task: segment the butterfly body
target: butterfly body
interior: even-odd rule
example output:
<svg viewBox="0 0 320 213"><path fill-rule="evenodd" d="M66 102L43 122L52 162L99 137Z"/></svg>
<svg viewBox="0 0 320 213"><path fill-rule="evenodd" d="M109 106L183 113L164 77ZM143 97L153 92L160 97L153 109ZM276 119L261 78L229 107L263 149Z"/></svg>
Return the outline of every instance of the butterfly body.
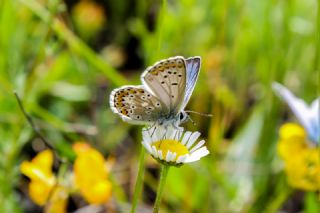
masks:
<svg viewBox="0 0 320 213"><path fill-rule="evenodd" d="M135 124L154 125L154 124L164 126L172 125L178 127L187 118L187 114L183 111L188 102L195 85L200 69L200 57L194 57L186 59L180 56L177 56L162 60L147 68L141 76L142 85L136 86L124 86L113 90L110 96L110 105L113 112L120 115L124 121Z"/></svg>

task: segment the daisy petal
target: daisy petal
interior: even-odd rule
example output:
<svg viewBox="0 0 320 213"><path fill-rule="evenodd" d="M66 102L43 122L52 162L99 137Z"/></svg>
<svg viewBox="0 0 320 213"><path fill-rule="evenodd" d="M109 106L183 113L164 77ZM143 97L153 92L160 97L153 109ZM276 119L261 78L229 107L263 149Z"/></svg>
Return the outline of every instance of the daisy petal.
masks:
<svg viewBox="0 0 320 213"><path fill-rule="evenodd" d="M143 142L144 140L145 142L150 144L153 140L152 139L148 130L144 128L142 131Z"/></svg>
<svg viewBox="0 0 320 213"><path fill-rule="evenodd" d="M158 153L156 147L154 146L152 146L152 155L157 158L158 157Z"/></svg>
<svg viewBox="0 0 320 213"><path fill-rule="evenodd" d="M188 155L187 154L185 155L179 156L176 162L177 163L185 163L183 162L187 159Z"/></svg>
<svg viewBox="0 0 320 213"><path fill-rule="evenodd" d="M203 147L199 149L198 150L191 154L189 158L187 158L185 162L187 163L188 161L188 163L192 162L197 161L201 158L209 154L209 152L206 147Z"/></svg>
<svg viewBox="0 0 320 213"><path fill-rule="evenodd" d="M200 133L198 132L194 132L190 137L188 143L186 145L187 148L189 149L194 143L196 141L200 135Z"/></svg>
<svg viewBox="0 0 320 213"><path fill-rule="evenodd" d="M162 131L162 127L158 126L157 126L155 127L154 127L151 134L152 134L153 143L154 141L158 141L162 139L163 137Z"/></svg>
<svg viewBox="0 0 320 213"><path fill-rule="evenodd" d="M170 161L175 161L177 155L178 154L174 152L171 157Z"/></svg>
<svg viewBox="0 0 320 213"><path fill-rule="evenodd" d="M184 146L186 144L190 137L192 133L193 132L187 131L184 135L182 141L181 142Z"/></svg>
<svg viewBox="0 0 320 213"><path fill-rule="evenodd" d="M205 142L206 141L202 140L200 142L193 147L190 151L190 153L192 153L202 146Z"/></svg>
<svg viewBox="0 0 320 213"><path fill-rule="evenodd" d="M158 156L160 160L163 160L162 150L158 150Z"/></svg>
<svg viewBox="0 0 320 213"><path fill-rule="evenodd" d="M177 130L175 135L174 140L180 140L180 139L182 135L183 131L179 130Z"/></svg>
<svg viewBox="0 0 320 213"><path fill-rule="evenodd" d="M175 134L177 130L176 130L172 128L168 128L166 132L165 137L167 139L173 139Z"/></svg>
<svg viewBox="0 0 320 213"><path fill-rule="evenodd" d="M172 153L169 149L166 156L166 159L164 159L168 162L170 162Z"/></svg>
<svg viewBox="0 0 320 213"><path fill-rule="evenodd" d="M142 145L146 148L149 153L152 153L152 149L150 145L148 143L144 142L142 142Z"/></svg>

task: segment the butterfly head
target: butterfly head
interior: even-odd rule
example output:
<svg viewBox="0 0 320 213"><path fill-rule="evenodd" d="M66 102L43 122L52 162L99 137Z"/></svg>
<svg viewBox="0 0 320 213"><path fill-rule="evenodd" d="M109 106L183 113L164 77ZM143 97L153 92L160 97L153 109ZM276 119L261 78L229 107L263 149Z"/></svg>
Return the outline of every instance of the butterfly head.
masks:
<svg viewBox="0 0 320 213"><path fill-rule="evenodd" d="M185 111L183 111L179 113L178 116L178 120L177 118L179 124L184 123L188 120L189 116Z"/></svg>
<svg viewBox="0 0 320 213"><path fill-rule="evenodd" d="M171 114L171 116L169 117L162 118L157 121L157 125L167 128L168 126L172 126L177 129L178 127L179 129L180 124L184 123L189 119L189 115L184 111L181 111L181 112L175 115Z"/></svg>

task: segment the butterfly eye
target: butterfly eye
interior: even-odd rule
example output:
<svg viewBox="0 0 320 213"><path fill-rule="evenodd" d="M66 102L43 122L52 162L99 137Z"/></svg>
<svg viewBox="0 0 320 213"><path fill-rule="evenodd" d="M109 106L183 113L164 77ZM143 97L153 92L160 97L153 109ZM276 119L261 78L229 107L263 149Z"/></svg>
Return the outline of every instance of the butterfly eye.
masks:
<svg viewBox="0 0 320 213"><path fill-rule="evenodd" d="M180 113L179 118L181 120L183 120L184 116L183 113Z"/></svg>
<svg viewBox="0 0 320 213"><path fill-rule="evenodd" d="M179 119L181 123L185 122L188 116L185 112L181 112L179 115Z"/></svg>

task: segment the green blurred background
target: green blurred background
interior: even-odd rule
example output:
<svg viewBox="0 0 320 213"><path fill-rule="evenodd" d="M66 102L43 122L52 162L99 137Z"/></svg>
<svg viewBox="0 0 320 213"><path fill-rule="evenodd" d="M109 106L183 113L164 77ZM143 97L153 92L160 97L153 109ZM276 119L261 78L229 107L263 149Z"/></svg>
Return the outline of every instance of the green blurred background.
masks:
<svg viewBox="0 0 320 213"><path fill-rule="evenodd" d="M286 121L295 119L288 108L276 98L271 88L271 83L278 80L308 102L320 95L320 76L319 67L320 45L319 31L320 25L320 2L316 0L230 0L222 1L200 0L161 1L141 0L131 1L47 0L0 0L0 212L40 212L41 208L35 206L27 197L27 180L19 173L19 164L26 159L30 159L45 146L28 124L17 103L13 91L18 93L27 111L33 118L45 137L68 162L73 161L72 143L81 140L86 140L106 156L114 156L116 160L112 173L115 186L113 203L117 206L115 212L127 212L126 208L131 202L137 171L141 137L141 127L127 124L110 111L108 98L112 89L127 84L140 85L140 75L145 68L158 60L177 55L188 57L199 55L203 58L199 80L187 109L212 114L212 118L191 115L197 125L185 124L186 129L200 131L212 154L198 162L170 170L161 208L162 212L320 212L315 194L293 190L287 185L282 163L276 152L279 126ZM160 166L149 156L146 160L146 169L143 195L138 208L150 210L154 202ZM86 205L70 200L68 210L73 211Z"/></svg>

